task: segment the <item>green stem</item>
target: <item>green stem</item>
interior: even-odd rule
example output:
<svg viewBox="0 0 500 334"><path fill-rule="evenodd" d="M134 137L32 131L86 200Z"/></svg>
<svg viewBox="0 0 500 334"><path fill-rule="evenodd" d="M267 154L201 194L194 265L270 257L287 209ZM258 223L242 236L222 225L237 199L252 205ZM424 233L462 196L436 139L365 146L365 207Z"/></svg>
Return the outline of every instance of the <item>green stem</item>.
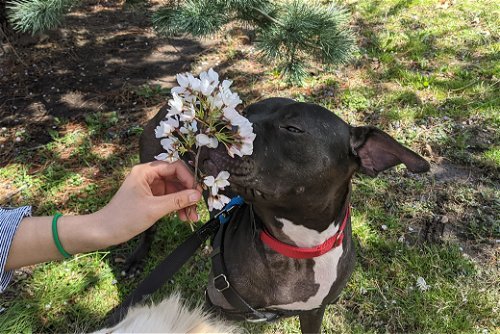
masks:
<svg viewBox="0 0 500 334"><path fill-rule="evenodd" d="M202 124L206 126L206 127L210 127L210 126L205 120L195 117L197 118L195 118L197 122Z"/></svg>
<svg viewBox="0 0 500 334"><path fill-rule="evenodd" d="M177 135L181 137L182 141L182 142L187 143L187 141L186 137L180 132L181 131L176 129L175 131Z"/></svg>
<svg viewBox="0 0 500 334"><path fill-rule="evenodd" d="M199 157L201 150L202 147L200 146L198 149L198 150L195 157L195 169L194 174L195 178L193 186L193 189L196 189L198 185L199 181L198 176L199 166L198 168L199 161Z"/></svg>

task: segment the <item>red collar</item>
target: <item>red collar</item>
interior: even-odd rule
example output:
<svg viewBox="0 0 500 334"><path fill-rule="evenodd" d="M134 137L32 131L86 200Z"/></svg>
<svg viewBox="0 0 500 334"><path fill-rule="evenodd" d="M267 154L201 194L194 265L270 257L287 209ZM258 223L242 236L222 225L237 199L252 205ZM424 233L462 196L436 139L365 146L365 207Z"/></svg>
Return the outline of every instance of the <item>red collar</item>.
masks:
<svg viewBox="0 0 500 334"><path fill-rule="evenodd" d="M338 231L330 238L320 245L309 248L302 248L283 243L272 236L265 230L262 231L260 235L262 242L275 251L287 257L298 259L308 259L320 256L341 245L344 237L344 230L350 215L350 206L348 205L344 219Z"/></svg>

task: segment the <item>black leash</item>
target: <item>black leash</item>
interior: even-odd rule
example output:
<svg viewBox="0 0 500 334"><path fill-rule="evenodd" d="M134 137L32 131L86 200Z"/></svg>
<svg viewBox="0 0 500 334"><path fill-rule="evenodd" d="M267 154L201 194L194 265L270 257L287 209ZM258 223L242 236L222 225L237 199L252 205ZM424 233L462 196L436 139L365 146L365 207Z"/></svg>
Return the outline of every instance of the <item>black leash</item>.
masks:
<svg viewBox="0 0 500 334"><path fill-rule="evenodd" d="M139 285L121 304L113 309L107 321L107 326L114 326L122 320L131 306L143 301L146 297L154 292L173 277L173 276L189 259L204 242L219 229L221 222L228 220L232 212L242 204L241 198L237 197L230 202L221 212L211 219L196 231L185 241L163 260Z"/></svg>

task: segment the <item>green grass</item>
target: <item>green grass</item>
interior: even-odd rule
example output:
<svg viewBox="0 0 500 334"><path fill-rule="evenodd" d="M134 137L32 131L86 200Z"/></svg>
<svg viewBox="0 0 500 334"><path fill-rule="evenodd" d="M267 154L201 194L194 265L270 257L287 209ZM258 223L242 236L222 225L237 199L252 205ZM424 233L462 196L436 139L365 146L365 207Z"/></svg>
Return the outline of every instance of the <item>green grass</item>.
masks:
<svg viewBox="0 0 500 334"><path fill-rule="evenodd" d="M98 318L102 318L114 304L117 297L117 289L113 281L115 276L106 261L107 253L93 253L78 256L71 260L60 263L54 263L37 267L32 276L26 283L27 287L22 291L21 300L6 304L7 309L0 319L0 326L3 332L28 332L37 331L37 328L44 328L44 331L50 331L59 332L63 330L67 332L82 331Z"/></svg>
<svg viewBox="0 0 500 334"><path fill-rule="evenodd" d="M235 88L251 101L270 96L290 96L302 101L318 103L330 109L352 124L372 124L384 130L443 169L432 174L412 175L398 167L375 178L357 176L353 183L353 230L358 256L355 272L339 302L329 307L323 323L325 333L491 333L498 333L499 272L496 265L495 248L500 237L498 172L500 168L499 33L499 10L489 1L456 1L447 8L439 7L439 1L430 0L344 1L354 17L352 23L357 31L360 49L354 64L330 73L320 73L307 79L302 88L289 88L271 67L264 66L261 73L247 73L238 67L239 62L248 62L246 54L230 44L228 77L235 80ZM21 189L7 201L11 205L34 205L35 215L49 215L57 211L76 214L96 211L108 201L131 166L138 161L137 139L142 130L134 123L128 123L120 112L88 114L82 122L74 124L64 119L55 119L56 129L48 130L53 140L39 149L22 149L0 168L0 184L8 186L5 194ZM129 293L145 274L126 279L120 276L121 264L115 260L131 253L135 245L133 241L114 249L75 257L69 261L36 266L26 278L19 277L0 300L0 306L7 308L0 316L0 332L67 332L93 330L99 327L106 313ZM172 282L153 296L156 301L174 290L180 290L192 305L202 299L209 269L209 259L200 252L182 268ZM191 229L173 217L166 217L161 223L152 247L153 251L145 266L146 273L190 234ZM293 318L270 324L244 326L252 333L299 333L298 319ZM167 90L158 86L145 85L133 90L135 102L154 106L166 97ZM28 128L20 128L11 133L28 143L34 139ZM415 286L419 276L431 286L428 291L421 291ZM435 221L447 219L442 236Z"/></svg>

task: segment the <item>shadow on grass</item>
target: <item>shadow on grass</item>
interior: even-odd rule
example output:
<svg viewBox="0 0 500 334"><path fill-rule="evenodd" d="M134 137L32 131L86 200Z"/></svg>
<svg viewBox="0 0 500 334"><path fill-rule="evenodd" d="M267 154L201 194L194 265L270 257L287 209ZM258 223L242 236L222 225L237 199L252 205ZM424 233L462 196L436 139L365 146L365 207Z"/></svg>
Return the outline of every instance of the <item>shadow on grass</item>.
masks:
<svg viewBox="0 0 500 334"><path fill-rule="evenodd" d="M56 128L60 119L80 121L92 114L114 112L122 119L141 119L144 106L137 105L137 91L143 84L167 82L171 83L176 73L188 70L194 58L205 51L210 43L187 38L162 39L152 31L149 8L125 10L120 2L112 1L97 7L93 1L85 1L68 16L62 28L50 32L33 45L16 45L15 49L20 58L13 52L4 55L0 60L0 125L9 129L21 127L22 134L12 135L31 139L25 145L36 147L52 141L49 132ZM2 164L12 157L4 152L16 143L7 142L0 155Z"/></svg>

